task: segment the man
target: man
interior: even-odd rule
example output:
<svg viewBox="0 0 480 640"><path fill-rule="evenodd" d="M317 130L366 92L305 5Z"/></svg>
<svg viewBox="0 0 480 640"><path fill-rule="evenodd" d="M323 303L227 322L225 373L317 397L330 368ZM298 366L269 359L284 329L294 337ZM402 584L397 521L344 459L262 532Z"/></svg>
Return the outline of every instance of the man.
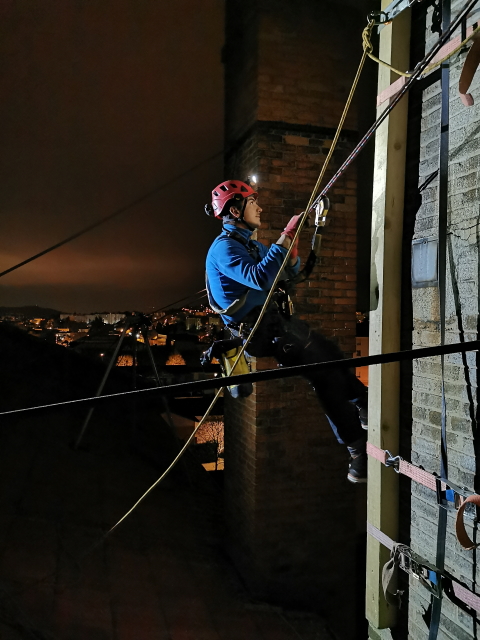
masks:
<svg viewBox="0 0 480 640"><path fill-rule="evenodd" d="M220 313L225 324L234 336L247 337L257 319L294 236L300 216L293 217L277 241L268 248L252 239L252 235L261 225L261 209L258 202L258 193L247 183L235 180L226 180L212 191L212 204L204 206L207 213L223 221L223 230L210 247L206 260L207 290L212 308ZM366 428L367 389L352 372L343 368L323 373L319 371L305 376L313 386L335 434L339 442L347 445L351 458L347 479L355 483L367 482L366 432L361 427ZM335 344L317 332L311 330L307 324L288 312L283 295L276 294L269 305L262 321L247 347L248 354L257 357L274 356L281 365L287 366L342 359L344 355ZM283 279L295 276L300 269L297 246L294 246Z"/></svg>

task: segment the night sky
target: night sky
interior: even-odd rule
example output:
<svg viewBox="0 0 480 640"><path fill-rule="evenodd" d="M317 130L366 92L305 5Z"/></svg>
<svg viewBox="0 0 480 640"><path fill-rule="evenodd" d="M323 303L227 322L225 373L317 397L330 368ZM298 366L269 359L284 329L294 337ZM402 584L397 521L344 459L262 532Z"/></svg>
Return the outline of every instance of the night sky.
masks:
<svg viewBox="0 0 480 640"><path fill-rule="evenodd" d="M130 202L223 149L223 139L223 0L3 0L0 12L0 175L0 271L8 268ZM150 310L204 287L204 256L219 228L202 210L214 186L223 179L223 161L221 155L107 224L0 279L0 306L35 304L65 311Z"/></svg>

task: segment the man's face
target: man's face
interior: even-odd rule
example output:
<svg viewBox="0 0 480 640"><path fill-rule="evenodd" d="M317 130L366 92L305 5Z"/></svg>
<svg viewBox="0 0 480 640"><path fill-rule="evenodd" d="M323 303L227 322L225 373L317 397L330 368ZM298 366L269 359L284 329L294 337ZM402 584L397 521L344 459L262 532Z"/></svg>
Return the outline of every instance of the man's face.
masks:
<svg viewBox="0 0 480 640"><path fill-rule="evenodd" d="M256 229L260 228L261 224L261 215L262 210L258 204L258 200L253 196L249 196L245 206L243 218L248 225Z"/></svg>

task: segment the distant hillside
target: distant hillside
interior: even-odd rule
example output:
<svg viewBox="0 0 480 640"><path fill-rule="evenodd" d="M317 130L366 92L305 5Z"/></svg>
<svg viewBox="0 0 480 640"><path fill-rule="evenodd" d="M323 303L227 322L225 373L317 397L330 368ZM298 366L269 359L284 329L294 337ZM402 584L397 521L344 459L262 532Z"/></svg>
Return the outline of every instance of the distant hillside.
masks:
<svg viewBox="0 0 480 640"><path fill-rule="evenodd" d="M31 306L13 307L0 307L0 315L22 315L28 318L49 318L54 316L58 316L61 312L57 310L49 308L40 307L36 305L29 305Z"/></svg>

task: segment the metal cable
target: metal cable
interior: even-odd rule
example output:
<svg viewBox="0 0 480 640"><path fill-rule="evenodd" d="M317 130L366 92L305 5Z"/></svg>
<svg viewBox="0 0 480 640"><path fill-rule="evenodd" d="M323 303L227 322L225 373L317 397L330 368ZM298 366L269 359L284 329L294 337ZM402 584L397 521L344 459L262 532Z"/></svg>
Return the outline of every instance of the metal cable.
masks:
<svg viewBox="0 0 480 640"><path fill-rule="evenodd" d="M158 312L166 309L186 300L188 300L192 298L196 298L200 299L206 296L206 288L198 291L168 304L153 310L153 311L145 315L149 316L153 315Z"/></svg>
<svg viewBox="0 0 480 640"><path fill-rule="evenodd" d="M0 271L0 278L27 264L74 240L88 232L98 227L115 218L121 214L143 202L177 181L223 154L225 150L222 150L207 158L167 181L103 218L87 226L57 243L21 262L1 272Z"/></svg>

